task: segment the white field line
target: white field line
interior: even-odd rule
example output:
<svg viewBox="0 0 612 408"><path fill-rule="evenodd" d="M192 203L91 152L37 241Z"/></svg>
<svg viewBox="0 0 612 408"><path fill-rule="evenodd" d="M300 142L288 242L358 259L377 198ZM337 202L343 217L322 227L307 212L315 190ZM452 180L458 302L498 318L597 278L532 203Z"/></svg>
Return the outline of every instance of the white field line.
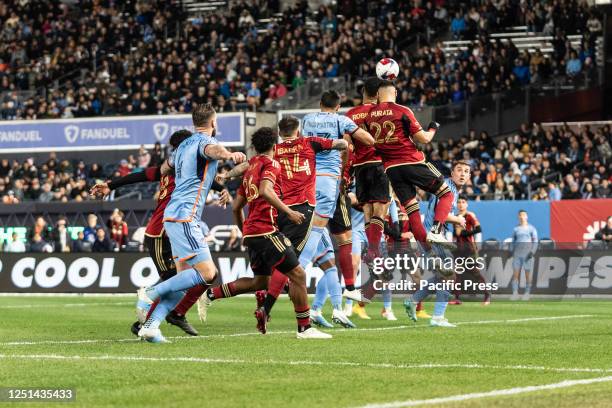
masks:
<svg viewBox="0 0 612 408"><path fill-rule="evenodd" d="M381 369L421 369L444 368L499 370L517 370L582 373L612 373L612 369L592 368L547 367L543 366L506 365L460 364L462 363L442 364L437 363L411 364L369 363L334 361L320 361L300 360L296 361L264 360L226 359L202 357L158 357L111 355L85 356L77 355L42 354L0 354L0 359L53 360L78 361L96 360L138 362L176 362L210 364L216 364L273 365L304 366L333 366Z"/></svg>
<svg viewBox="0 0 612 408"><path fill-rule="evenodd" d="M93 339L71 340L52 340L30 341L23 341L1 342L0 346L16 346L39 345L58 345L81 344L114 343L139 342L138 338L133 337L124 339ZM460 325L481 324L508 323L515 323L537 321L545 321L592 317L595 315L565 315L563 316L535 317L529 318L505 320L488 320L457 322L456 324ZM167 337L167 339L174 340L196 340L201 339L242 337L251 336L261 336L260 332L246 332L248 333L219 334L196 336L179 336ZM424 329L430 327L423 325L401 325L396 326L348 329L336 329L332 331L333 333L340 332L385 331L390 330L413 329L417 328ZM269 335L280 335L293 334L295 331L272 331L267 333Z"/></svg>
<svg viewBox="0 0 612 408"><path fill-rule="evenodd" d="M102 302L80 303L54 304L36 304L14 305L0 305L0 309L18 309L41 308L60 308L67 307L65 308L76 307L103 306L116 306L133 305L136 303L132 302Z"/></svg>
<svg viewBox="0 0 612 408"><path fill-rule="evenodd" d="M410 400L385 403L378 403L365 405L359 408L393 408L408 407L448 403L477 399L491 397L506 396L546 390L565 388L580 385L586 385L595 383L608 382L612 382L612 376L607 376L603 377L577 380L567 380L556 383L533 386L518 387L507 389L501 389L485 392L464 394L421 400Z"/></svg>

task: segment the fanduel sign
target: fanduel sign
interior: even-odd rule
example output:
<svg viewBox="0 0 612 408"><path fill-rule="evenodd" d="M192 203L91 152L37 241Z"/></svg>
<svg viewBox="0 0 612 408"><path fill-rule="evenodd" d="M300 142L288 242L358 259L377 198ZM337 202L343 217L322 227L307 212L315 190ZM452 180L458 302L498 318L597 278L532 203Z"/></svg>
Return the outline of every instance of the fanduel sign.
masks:
<svg viewBox="0 0 612 408"><path fill-rule="evenodd" d="M69 119L22 121L6 121L0 122L0 152L7 152L91 150L107 148L134 149L143 144L150 145L159 142L163 144L167 143L172 133L181 129L193 129L191 115L163 115L155 116L111 117L80 119ZM218 124L217 137L224 146L244 146L244 113L224 113L218 115Z"/></svg>

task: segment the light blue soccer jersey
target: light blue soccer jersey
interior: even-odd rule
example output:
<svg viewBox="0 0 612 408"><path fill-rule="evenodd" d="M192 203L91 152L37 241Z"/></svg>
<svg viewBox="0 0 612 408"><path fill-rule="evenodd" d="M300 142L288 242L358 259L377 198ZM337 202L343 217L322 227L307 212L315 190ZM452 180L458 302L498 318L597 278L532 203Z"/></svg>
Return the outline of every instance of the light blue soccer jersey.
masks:
<svg viewBox="0 0 612 408"><path fill-rule="evenodd" d="M530 252L535 252L537 248L538 239L538 235L536 229L530 224L523 226L519 225L514 228L512 238L512 242L513 252L514 256L526 256Z"/></svg>
<svg viewBox="0 0 612 408"><path fill-rule="evenodd" d="M353 134L359 127L349 118L343 115L329 112L318 112L305 115L302 121L302 134L305 136L316 136L331 139L342 139L344 134ZM340 150L328 150L316 153L316 174L329 174L337 176L341 175L342 162Z"/></svg>
<svg viewBox="0 0 612 408"><path fill-rule="evenodd" d="M205 155L205 146L219 144L216 139L204 133L195 133L190 137L183 141L169 159L169 163L175 170L175 180L176 186L164 213L164 221L176 222L183 221L201 220L203 210L207 196L217 171L218 162Z"/></svg>
<svg viewBox="0 0 612 408"><path fill-rule="evenodd" d="M433 194L428 194L427 205L425 213L424 224L425 229L428 231L431 229L434 223L435 208L438 202L438 198ZM458 195L459 195L457 186L456 185L451 178L445 178L445 181L453 195L454 196L451 209L449 214L455 214L459 211L457 209Z"/></svg>

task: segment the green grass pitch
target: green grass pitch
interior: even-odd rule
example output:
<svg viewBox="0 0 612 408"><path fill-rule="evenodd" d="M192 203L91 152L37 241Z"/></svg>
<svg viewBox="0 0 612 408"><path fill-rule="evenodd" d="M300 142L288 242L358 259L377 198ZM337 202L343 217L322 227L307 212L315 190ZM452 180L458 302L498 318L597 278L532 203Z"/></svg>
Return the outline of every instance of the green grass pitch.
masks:
<svg viewBox="0 0 612 408"><path fill-rule="evenodd" d="M360 407L370 404L375 407L409 406L476 407L610 407L612 391L611 303L603 301L569 301L493 302L488 308L474 302L448 308L449 321L461 323L454 329L429 328L426 321L410 322L404 314L400 299L395 300L394 309L399 320L391 323L380 318L380 303L374 302L368 309L373 319L365 322L353 316L358 330L329 330L334 336L333 340L305 341L295 339L292 308L286 297L278 301L267 336L257 334L253 317L254 299L247 297L218 301L213 304L206 324L200 323L195 313L188 316L202 335L195 338L184 337L178 329L164 324L161 328L172 344L154 345L137 341L128 330L134 320L133 297L8 297L0 297L0 387L76 388L76 400L67 406L98 407L183 407L194 406L223 407ZM39 403L20 403L19 407L48 405ZM572 380L601 379L572 385ZM499 391L517 388L517 394ZM540 387L549 384L562 384L552 388ZM432 302L425 306L431 312Z"/></svg>

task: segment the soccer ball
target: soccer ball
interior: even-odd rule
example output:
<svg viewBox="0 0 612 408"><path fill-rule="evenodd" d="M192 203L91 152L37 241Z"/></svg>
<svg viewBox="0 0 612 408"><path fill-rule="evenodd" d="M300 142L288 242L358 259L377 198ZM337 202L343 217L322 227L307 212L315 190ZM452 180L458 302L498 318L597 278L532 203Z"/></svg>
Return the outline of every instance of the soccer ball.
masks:
<svg viewBox="0 0 612 408"><path fill-rule="evenodd" d="M377 63L376 68L376 73L377 77L383 80L393 80L397 78L399 74L399 67L398 63L394 60L390 58L383 58Z"/></svg>

